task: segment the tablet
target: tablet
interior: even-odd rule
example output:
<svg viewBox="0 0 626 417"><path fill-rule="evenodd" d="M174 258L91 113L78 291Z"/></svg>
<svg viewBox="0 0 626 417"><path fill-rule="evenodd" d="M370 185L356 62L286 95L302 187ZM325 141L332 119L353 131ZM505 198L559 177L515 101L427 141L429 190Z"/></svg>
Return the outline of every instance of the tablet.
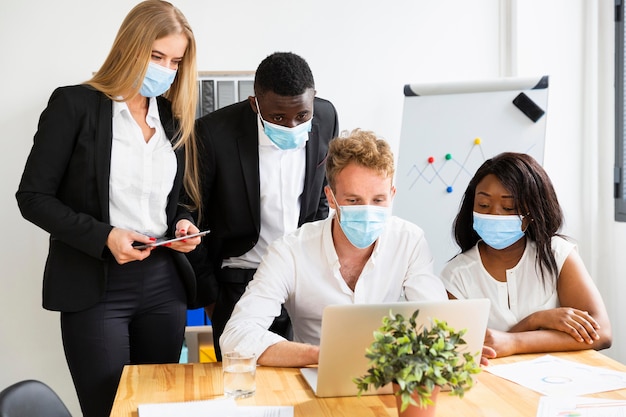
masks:
<svg viewBox="0 0 626 417"><path fill-rule="evenodd" d="M156 241L145 244L138 242L133 242L133 247L136 249L145 249L151 247L155 247L159 246L173 242L205 235L209 233L211 230L207 230L188 235L173 238L169 237L165 237L159 238Z"/></svg>

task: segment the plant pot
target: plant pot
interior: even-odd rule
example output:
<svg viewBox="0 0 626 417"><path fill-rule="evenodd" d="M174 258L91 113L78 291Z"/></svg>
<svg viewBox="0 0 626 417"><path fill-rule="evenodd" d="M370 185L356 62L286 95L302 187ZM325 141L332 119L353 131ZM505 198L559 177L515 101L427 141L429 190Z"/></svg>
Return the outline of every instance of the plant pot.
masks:
<svg viewBox="0 0 626 417"><path fill-rule="evenodd" d="M401 412L401 405L402 401L400 396L396 396L396 403L399 417L434 417L436 412L436 406L437 396L440 390L440 386L436 386L432 392L431 397L433 404L423 408L419 406L409 405L407 409L403 412ZM417 398L417 393L413 394L413 398L419 405L420 401L418 397ZM393 386L393 392L398 392L399 386L394 383Z"/></svg>

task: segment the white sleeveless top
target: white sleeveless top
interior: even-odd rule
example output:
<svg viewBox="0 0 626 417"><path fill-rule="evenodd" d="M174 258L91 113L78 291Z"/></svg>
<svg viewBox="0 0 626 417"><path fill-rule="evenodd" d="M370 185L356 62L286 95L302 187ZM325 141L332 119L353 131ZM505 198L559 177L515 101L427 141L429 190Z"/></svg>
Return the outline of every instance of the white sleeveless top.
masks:
<svg viewBox="0 0 626 417"><path fill-rule="evenodd" d="M532 313L543 310L555 308L560 305L557 290L557 282L558 276L546 273L544 281L536 264L536 244L527 239L525 251L518 264L513 268L506 271L507 281L501 282L492 277L483 266L477 244L466 252L458 255L450 261L441 272L441 277L448 292L458 299L489 298L491 302L491 306L488 327L496 330L507 331L513 326ZM552 239L552 246L559 274L566 259L572 251L576 249L575 244L555 235Z"/></svg>

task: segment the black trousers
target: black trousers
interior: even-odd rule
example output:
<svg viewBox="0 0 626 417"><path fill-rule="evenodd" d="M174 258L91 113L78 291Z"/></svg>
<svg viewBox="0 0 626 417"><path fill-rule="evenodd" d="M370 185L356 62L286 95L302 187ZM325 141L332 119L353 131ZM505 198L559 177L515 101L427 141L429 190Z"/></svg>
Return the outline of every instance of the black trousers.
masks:
<svg viewBox="0 0 626 417"><path fill-rule="evenodd" d="M244 293L248 283L253 277L257 269L222 268L218 274L219 287L218 294L211 320L215 351L217 360L221 362L221 350L219 344L219 338L223 332L237 302ZM283 305L280 316L276 317L269 330L282 336L289 340L293 340L293 333L291 323L287 313Z"/></svg>
<svg viewBox="0 0 626 417"><path fill-rule="evenodd" d="M65 355L84 417L109 417L123 367L127 364L175 363L179 361L184 335L187 308L185 290L168 249L155 249L147 259L120 265L113 260L109 264L108 282L104 298L96 305L84 311L69 313L61 313L61 327Z"/></svg>

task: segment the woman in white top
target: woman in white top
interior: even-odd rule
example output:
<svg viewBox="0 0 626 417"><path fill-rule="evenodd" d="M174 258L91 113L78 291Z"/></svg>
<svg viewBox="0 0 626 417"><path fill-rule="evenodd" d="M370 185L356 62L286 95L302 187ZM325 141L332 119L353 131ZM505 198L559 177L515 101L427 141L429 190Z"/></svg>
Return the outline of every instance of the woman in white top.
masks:
<svg viewBox="0 0 626 417"><path fill-rule="evenodd" d="M199 201L193 128L197 95L197 75L193 34L184 16L170 3L159 0L147 0L134 7L123 22L107 59L91 79L83 84L58 88L53 93L42 115L16 196L23 217L50 233L50 247L43 278L43 307L60 313L62 338L66 357L84 417L109 417L122 368L127 364L178 362L183 341L187 306L195 301L196 279L184 253L193 250L200 241L199 237L178 241L165 248L137 249L132 242L148 243L161 236L184 236L198 231L188 210L178 202L183 187L190 196L189 203Z"/></svg>
<svg viewBox="0 0 626 417"><path fill-rule="evenodd" d="M611 344L611 326L601 295L587 271L574 245L558 234L563 222L562 211L552 184L545 170L528 154L503 153L484 162L468 185L454 225L454 236L462 251L448 263L442 272L442 277L450 298L462 299L475 298L490 298L491 310L484 344L493 348L499 357L520 353L542 352L608 348Z"/></svg>

